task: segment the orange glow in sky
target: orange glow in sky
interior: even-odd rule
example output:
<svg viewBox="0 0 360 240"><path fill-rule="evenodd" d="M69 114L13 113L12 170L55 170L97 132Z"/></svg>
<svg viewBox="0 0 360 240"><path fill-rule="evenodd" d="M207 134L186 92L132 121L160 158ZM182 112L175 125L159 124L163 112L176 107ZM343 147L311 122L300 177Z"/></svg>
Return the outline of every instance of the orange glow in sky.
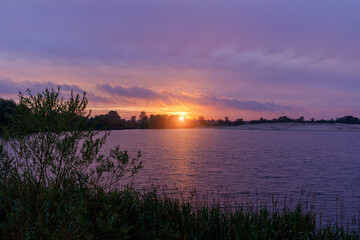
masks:
<svg viewBox="0 0 360 240"><path fill-rule="evenodd" d="M66 97L72 89L76 93L87 92L89 101L88 109L92 109L92 116L103 114L113 110L118 112L122 119L129 119L145 111L147 116L160 114L175 115L176 123L184 125L187 120L202 116L206 119L222 119L226 116L233 120L240 118L247 120L263 118L270 119L286 116L296 119L303 115L307 119L329 119L349 115L360 116L359 92L360 88L360 50L358 46L360 31L353 31L358 28L360 1L334 1L328 4L310 5L305 1L298 1L295 8L293 1L280 1L265 7L261 1L225 1L220 5L215 1L152 1L147 0L133 1L129 0L117 1L111 0L104 4L100 1L86 1L86 6L80 1L36 1L36 7L28 1L0 1L0 97L16 99L19 91L24 92L28 87L34 95L48 88L61 87ZM184 116L184 121L180 123L179 116ZM80 11L68 11L73 8ZM263 21L258 20L260 14Z"/></svg>

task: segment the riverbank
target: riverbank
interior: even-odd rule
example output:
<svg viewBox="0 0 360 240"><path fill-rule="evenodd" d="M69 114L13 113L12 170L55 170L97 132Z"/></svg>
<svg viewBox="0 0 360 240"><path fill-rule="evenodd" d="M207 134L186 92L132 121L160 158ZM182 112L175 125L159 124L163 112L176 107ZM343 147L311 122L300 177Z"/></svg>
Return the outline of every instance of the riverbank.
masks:
<svg viewBox="0 0 360 240"><path fill-rule="evenodd" d="M331 123L261 123L257 124L246 124L233 127L221 127L222 129L237 130L257 130L278 131L322 131L327 132L331 131L338 132L360 132L360 125L354 124Z"/></svg>
<svg viewBox="0 0 360 240"><path fill-rule="evenodd" d="M261 123L253 124L247 123L242 125L232 126L198 126L190 128L143 128L145 129L137 128L132 128L110 129L102 129L105 130L109 130L113 131L120 130L146 130L153 129L151 130L176 129L215 129L238 130L255 130L278 131L304 131L327 132L360 132L360 125L358 124L329 123Z"/></svg>

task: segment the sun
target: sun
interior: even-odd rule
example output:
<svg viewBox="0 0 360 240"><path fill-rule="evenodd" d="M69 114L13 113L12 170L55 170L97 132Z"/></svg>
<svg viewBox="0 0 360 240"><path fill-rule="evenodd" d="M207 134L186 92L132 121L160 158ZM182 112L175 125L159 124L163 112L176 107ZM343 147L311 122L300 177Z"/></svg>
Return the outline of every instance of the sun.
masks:
<svg viewBox="0 0 360 240"><path fill-rule="evenodd" d="M180 116L179 119L181 121L183 121L185 119L184 116Z"/></svg>

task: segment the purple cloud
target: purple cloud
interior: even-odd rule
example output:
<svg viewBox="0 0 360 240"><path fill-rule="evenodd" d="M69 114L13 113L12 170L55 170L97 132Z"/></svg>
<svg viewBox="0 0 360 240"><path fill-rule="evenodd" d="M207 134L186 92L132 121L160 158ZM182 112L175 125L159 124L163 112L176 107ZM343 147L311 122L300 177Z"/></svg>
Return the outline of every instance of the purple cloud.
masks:
<svg viewBox="0 0 360 240"><path fill-rule="evenodd" d="M0 94L12 95L16 95L20 92L24 92L28 89L30 89L32 93L38 93L43 91L47 88L57 89L57 87L60 87L62 91L69 92L69 91L73 91L80 94L87 91L84 91L83 89L76 85L62 84L58 84L51 82L34 82L28 81L20 82L16 82L12 80L6 79L0 79ZM109 99L102 97L90 92L91 93L87 93L88 96L91 101L98 102L102 102L104 103L109 102Z"/></svg>
<svg viewBox="0 0 360 240"><path fill-rule="evenodd" d="M156 100L158 99L163 100L165 96L159 94L149 89L143 88L137 86L131 87L123 87L119 85L112 86L108 84L103 84L99 85L99 87L106 91L106 92L120 96L128 98L136 98L141 99Z"/></svg>
<svg viewBox="0 0 360 240"><path fill-rule="evenodd" d="M269 102L264 102L264 103L255 101L241 100L234 98L225 98L227 97L218 98L210 94L201 93L193 95L186 95L184 94L180 95L172 94L171 92L165 91L157 92L153 90L136 86L132 87L125 87L118 85L112 86L108 84L102 84L98 86L100 87L105 91L116 96L127 98L142 100L158 101L159 100L165 104L172 105L177 105L190 104L206 106L215 106L221 108L234 109L238 110L259 111L272 112L276 111L291 110L290 106L284 106Z"/></svg>

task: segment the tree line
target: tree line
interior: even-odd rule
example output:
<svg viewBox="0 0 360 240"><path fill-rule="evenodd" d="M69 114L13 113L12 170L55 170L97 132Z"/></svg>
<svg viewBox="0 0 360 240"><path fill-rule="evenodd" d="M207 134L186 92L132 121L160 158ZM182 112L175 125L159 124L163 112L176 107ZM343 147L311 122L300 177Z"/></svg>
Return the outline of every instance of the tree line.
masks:
<svg viewBox="0 0 360 240"><path fill-rule="evenodd" d="M94 123L96 129L130 129L134 128L147 129L154 129L177 128L192 128L202 126L235 126L246 123L242 119L238 119L234 121L230 121L228 117L225 117L223 121L222 119L216 120L207 120L202 116L193 119L183 118L179 115L156 114L152 114L148 115L144 110L137 116L131 116L129 120L124 119L126 118L121 118L117 111L110 111L106 114L102 114L90 118L88 124L93 125Z"/></svg>
<svg viewBox="0 0 360 240"><path fill-rule="evenodd" d="M185 118L180 120L180 115L152 114L148 115L145 111L141 112L138 116L134 115L127 119L121 117L117 111L109 111L108 113L94 116L87 119L86 125L90 127L95 127L95 129L115 130L116 129L155 129L178 128L210 127L221 126L236 126L244 124L275 123L333 123L356 124L360 124L360 119L353 116L346 116L339 118L327 120L322 119L317 121L313 118L309 120L305 120L303 116L296 119L293 119L286 116L282 116L278 118L270 119L261 118L257 120L245 121L241 118L231 121L228 116L223 119L213 120L205 119L202 115L197 118L189 119ZM8 124L10 118L20 106L10 99L6 99L0 98L0 132L4 126ZM34 113L29 112L29 116Z"/></svg>
<svg viewBox="0 0 360 240"><path fill-rule="evenodd" d="M336 118L336 120L332 119L328 120L323 119L319 120L314 120L316 119L312 118L309 120L305 120L303 116L299 118L295 119L290 118L286 116L282 116L276 119L268 120L262 117L258 120L252 120L249 122L250 124L269 123L334 123L353 124L360 124L360 119L356 117L348 115L349 116L339 117L341 118Z"/></svg>

